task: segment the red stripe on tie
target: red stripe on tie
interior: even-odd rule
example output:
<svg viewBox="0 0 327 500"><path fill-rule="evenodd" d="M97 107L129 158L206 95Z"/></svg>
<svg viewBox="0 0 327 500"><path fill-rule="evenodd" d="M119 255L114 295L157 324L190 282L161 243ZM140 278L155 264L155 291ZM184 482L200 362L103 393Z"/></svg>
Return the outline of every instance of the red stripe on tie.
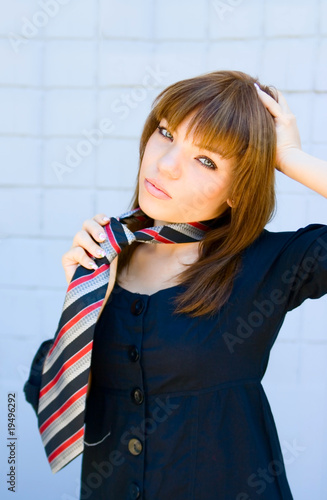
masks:
<svg viewBox="0 0 327 500"><path fill-rule="evenodd" d="M40 391L39 396L39 400L54 386L64 372L76 362L80 360L82 357L92 350L92 348L93 340L92 340L83 348L79 351L66 362L65 362L57 373L55 377Z"/></svg>
<svg viewBox="0 0 327 500"><path fill-rule="evenodd" d="M189 223L189 225L198 229L202 231L208 231L209 227L206 225L199 222L191 222L193 223Z"/></svg>
<svg viewBox="0 0 327 500"><path fill-rule="evenodd" d="M88 384L87 384L79 390L68 399L63 405L44 422L39 429L41 434L62 414L75 402L84 395L87 391Z"/></svg>
<svg viewBox="0 0 327 500"><path fill-rule="evenodd" d="M191 222L193 223L189 223L189 225L195 228L199 229L203 231L205 231L208 227L198 222Z"/></svg>
<svg viewBox="0 0 327 500"><path fill-rule="evenodd" d="M173 243L173 241L160 235L157 231L155 231L148 229L142 229L142 233L146 233L153 237L155 240L165 243Z"/></svg>
<svg viewBox="0 0 327 500"><path fill-rule="evenodd" d="M121 251L121 249L117 242L113 232L109 224L105 227L108 237L109 241L112 246L117 253L118 255Z"/></svg>
<svg viewBox="0 0 327 500"><path fill-rule="evenodd" d="M135 218L141 221L145 221L146 219L147 218L143 215L138 215L134 216L137 217Z"/></svg>
<svg viewBox="0 0 327 500"><path fill-rule="evenodd" d="M102 308L101 307L104 300L105 299L101 299L85 308L81 311L63 326L58 335L53 345L49 351L47 356L50 356L62 336L73 327L76 323L82 319L88 314L94 310L98 307Z"/></svg>
<svg viewBox="0 0 327 500"><path fill-rule="evenodd" d="M65 441L49 455L48 460L50 464L53 460L70 446L80 439L84 434L84 427L82 427L82 428Z"/></svg>
<svg viewBox="0 0 327 500"><path fill-rule="evenodd" d="M102 264L101 266L92 273L80 277L71 282L68 287L67 290L66 294L77 286L88 281L89 280L91 280L99 275L103 272L107 270L109 266L109 264Z"/></svg>

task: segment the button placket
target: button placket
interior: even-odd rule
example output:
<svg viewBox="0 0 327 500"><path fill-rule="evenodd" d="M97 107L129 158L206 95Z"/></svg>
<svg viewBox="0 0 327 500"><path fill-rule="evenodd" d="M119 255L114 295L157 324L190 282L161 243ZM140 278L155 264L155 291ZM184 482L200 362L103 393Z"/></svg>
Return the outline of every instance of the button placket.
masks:
<svg viewBox="0 0 327 500"><path fill-rule="evenodd" d="M128 351L128 356L131 363L135 363L141 359L141 350L143 330L143 314L146 309L147 298L138 298L133 300L130 307L131 314L135 316L135 335L137 339L136 345L134 344L130 345ZM130 397L131 395L131 404L135 407L134 413L137 421L134 424L138 431L144 433L144 428L143 424L145 417L145 413L143 383L141 366L139 364L136 368L139 373L137 377L137 383L141 385L131 387ZM136 436L131 435L127 445L129 453L135 457L131 460L136 460L143 471L144 465L144 444L142 441L142 437L137 432ZM132 481L129 486L129 497L132 499L140 499L142 496L141 492L142 486L143 475L140 470L140 477L137 473L134 477L130 478ZM140 408L136 410L135 405ZM136 438L137 435L140 439Z"/></svg>

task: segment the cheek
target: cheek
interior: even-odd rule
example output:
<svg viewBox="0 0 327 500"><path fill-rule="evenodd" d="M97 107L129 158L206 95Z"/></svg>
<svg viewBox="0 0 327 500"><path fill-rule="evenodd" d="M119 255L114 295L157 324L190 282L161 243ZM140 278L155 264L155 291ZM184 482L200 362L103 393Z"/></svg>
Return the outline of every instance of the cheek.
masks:
<svg viewBox="0 0 327 500"><path fill-rule="evenodd" d="M145 148L141 164L141 170L144 165L144 164L149 162L154 153L153 149L154 149L153 145L153 141L151 141L152 135L149 139Z"/></svg>
<svg viewBox="0 0 327 500"><path fill-rule="evenodd" d="M158 146L157 144L156 132L154 132L149 138L144 151L144 156L150 156L154 154Z"/></svg>
<svg viewBox="0 0 327 500"><path fill-rule="evenodd" d="M198 176L198 178L193 181L193 192L196 192L206 197L207 200L210 201L217 200L217 198L222 197L225 193L226 186L223 177L205 176Z"/></svg>

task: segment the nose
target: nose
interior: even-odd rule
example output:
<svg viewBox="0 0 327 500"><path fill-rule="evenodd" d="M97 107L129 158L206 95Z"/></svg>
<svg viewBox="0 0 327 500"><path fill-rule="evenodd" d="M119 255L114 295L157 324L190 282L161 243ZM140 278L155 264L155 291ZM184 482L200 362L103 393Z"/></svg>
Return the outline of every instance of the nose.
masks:
<svg viewBox="0 0 327 500"><path fill-rule="evenodd" d="M182 167L183 163L182 154L180 150L176 147L172 146L169 150L164 153L158 160L157 165L159 170L162 174L170 177L174 179L179 178L182 172Z"/></svg>

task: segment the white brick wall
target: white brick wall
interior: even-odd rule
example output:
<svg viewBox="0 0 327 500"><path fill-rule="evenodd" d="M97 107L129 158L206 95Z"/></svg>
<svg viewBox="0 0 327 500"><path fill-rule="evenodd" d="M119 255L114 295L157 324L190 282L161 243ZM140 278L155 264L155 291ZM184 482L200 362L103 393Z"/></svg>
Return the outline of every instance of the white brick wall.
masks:
<svg viewBox="0 0 327 500"><path fill-rule="evenodd" d="M221 0L186 1L132 0L0 0L0 84L1 88L0 143L1 276L0 281L1 352L1 443L0 450L1 498L11 498L6 490L7 456L4 443L7 392L17 392L18 472L16 500L78 500L81 457L57 474L52 476L41 442L34 414L26 403L22 389L33 356L41 341L54 336L67 287L60 257L70 248L74 234L80 229L83 221L99 212L116 215L128 209L136 176L139 136L154 97L170 83L208 71L223 69L238 69L259 77L262 83L274 85L284 93L298 121L304 150L327 160L327 0ZM288 476L295 500L326 500L327 439L326 434L327 408L327 349L326 314L327 296L315 301L307 301L299 308L288 314L272 351L264 384L275 418L286 460ZM326 200L277 171L278 211L268 230L295 230L309 223L327 223ZM58 165L71 160L72 170L59 176ZM303 450L294 455L289 451L293 441ZM85 150L87 134L97 143ZM105 119L107 129L99 136L99 130Z"/></svg>

